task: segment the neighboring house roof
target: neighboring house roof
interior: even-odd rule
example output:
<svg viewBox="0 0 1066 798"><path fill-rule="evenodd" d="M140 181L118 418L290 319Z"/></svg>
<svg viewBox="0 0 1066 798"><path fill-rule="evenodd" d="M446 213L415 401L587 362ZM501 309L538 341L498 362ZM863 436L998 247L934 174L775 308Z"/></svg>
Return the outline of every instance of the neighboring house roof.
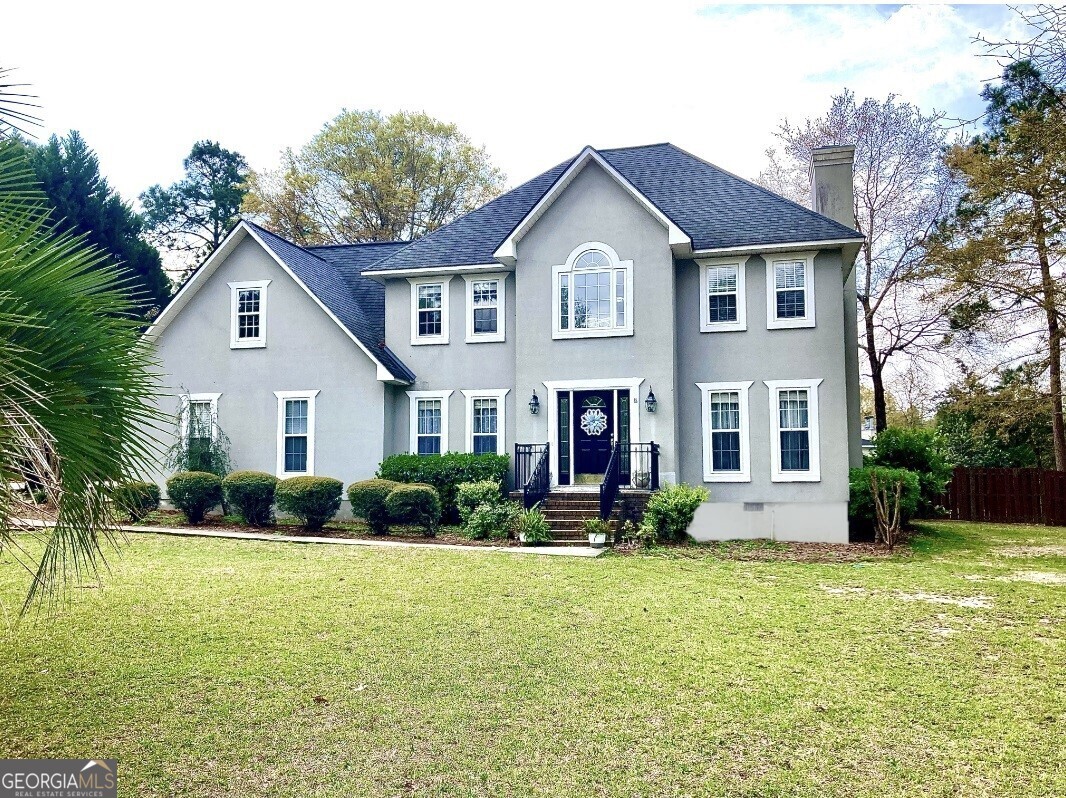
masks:
<svg viewBox="0 0 1066 798"><path fill-rule="evenodd" d="M847 239L862 240L860 233L709 163L669 143L594 151L690 238L695 251ZM581 154L412 243L366 269L370 272L495 263L494 253L574 163L591 148L586 148Z"/></svg>

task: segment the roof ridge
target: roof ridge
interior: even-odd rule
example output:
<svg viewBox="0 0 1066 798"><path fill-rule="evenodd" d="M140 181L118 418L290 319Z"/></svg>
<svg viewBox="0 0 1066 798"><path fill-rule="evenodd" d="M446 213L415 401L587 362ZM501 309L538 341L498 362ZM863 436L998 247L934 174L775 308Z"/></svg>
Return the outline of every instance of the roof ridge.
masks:
<svg viewBox="0 0 1066 798"><path fill-rule="evenodd" d="M328 248L377 246L391 244L405 244L413 243L413 241L407 241L400 239L395 240L362 242L340 243L328 244L308 245L303 249L324 249Z"/></svg>
<svg viewBox="0 0 1066 798"><path fill-rule="evenodd" d="M685 155L748 185L776 199L781 200L805 212L827 220L831 223L838 226L847 231L861 235L859 232L835 220L782 195L775 192L753 181L736 174L674 144L667 145L672 147Z"/></svg>
<svg viewBox="0 0 1066 798"><path fill-rule="evenodd" d="M658 142L649 144L635 145L623 147L606 148L604 149L594 148L598 153L626 151L658 147L667 146L676 146L669 142Z"/></svg>
<svg viewBox="0 0 1066 798"><path fill-rule="evenodd" d="M244 219L245 222L258 230L267 234L293 247L298 249L315 258L319 261L328 265L333 266L329 262L319 256L308 248L295 243L284 237L252 221Z"/></svg>

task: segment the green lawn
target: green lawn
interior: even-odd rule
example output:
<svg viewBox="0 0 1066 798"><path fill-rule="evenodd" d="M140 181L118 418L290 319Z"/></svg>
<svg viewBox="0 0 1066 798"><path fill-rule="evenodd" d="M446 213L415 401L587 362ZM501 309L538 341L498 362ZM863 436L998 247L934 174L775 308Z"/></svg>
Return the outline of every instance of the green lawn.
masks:
<svg viewBox="0 0 1066 798"><path fill-rule="evenodd" d="M819 564L721 559L717 549L579 559L497 553L401 550L135 536L99 587L80 588L58 616L0 630L0 757L117 757L121 796L330 796L479 795L608 796L1005 796L1066 794L1066 530L939 523L926 526L912 554L861 563ZM25 577L8 556L0 555L0 596L11 619L26 589Z"/></svg>

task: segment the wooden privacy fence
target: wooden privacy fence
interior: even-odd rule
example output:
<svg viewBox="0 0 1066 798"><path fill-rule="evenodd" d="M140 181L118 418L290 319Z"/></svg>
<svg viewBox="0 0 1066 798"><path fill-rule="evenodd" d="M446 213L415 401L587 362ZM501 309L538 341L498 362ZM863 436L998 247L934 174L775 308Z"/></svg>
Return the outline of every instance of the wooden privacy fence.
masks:
<svg viewBox="0 0 1066 798"><path fill-rule="evenodd" d="M951 518L956 520L1010 523L1035 523L1066 526L1066 472L1026 468L978 468L956 467L943 498L943 503Z"/></svg>

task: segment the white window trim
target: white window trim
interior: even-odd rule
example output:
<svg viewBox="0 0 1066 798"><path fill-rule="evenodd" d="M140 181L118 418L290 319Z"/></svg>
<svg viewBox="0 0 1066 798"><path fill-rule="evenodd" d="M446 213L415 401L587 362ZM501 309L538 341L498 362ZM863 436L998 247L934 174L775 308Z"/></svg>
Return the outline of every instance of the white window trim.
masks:
<svg viewBox="0 0 1066 798"><path fill-rule="evenodd" d="M466 343L505 342L506 314L506 283L507 273L482 274L463 275L466 285ZM474 333L474 308L473 287L475 282L490 282L495 280L498 284L497 297L497 331L493 333Z"/></svg>
<svg viewBox="0 0 1066 798"><path fill-rule="evenodd" d="M409 448L411 454L418 454L418 422L417 407L419 399L439 399L441 403L441 455L449 451L449 397L454 393L453 389L445 391L407 391L410 401Z"/></svg>
<svg viewBox="0 0 1066 798"><path fill-rule="evenodd" d="M703 452L703 478L705 482L732 483L751 482L749 418L748 402L749 390L754 381L735 382L695 383L701 392ZM735 392L739 393L740 447L740 471L714 471L711 442L710 403L710 394L721 392Z"/></svg>
<svg viewBox="0 0 1066 798"><path fill-rule="evenodd" d="M266 279L257 281L228 282L231 293L230 311L231 321L231 338L230 349L257 348L264 348L267 344L267 287L271 281ZM243 289L260 289L260 307L259 311L260 335L255 338L238 339L238 316L237 312L239 291Z"/></svg>
<svg viewBox="0 0 1066 798"><path fill-rule="evenodd" d="M450 320L449 308L450 282L453 276L435 276L437 277L407 278L411 285L411 345L440 345L449 343L449 330ZM441 301L441 334L436 336L419 336L418 331L418 287L422 285L438 285L442 286Z"/></svg>
<svg viewBox="0 0 1066 798"><path fill-rule="evenodd" d="M510 389L480 389L478 390L462 390L461 392L466 398L466 453L474 453L473 438L474 434L473 427L473 417L474 399L497 399L497 454L503 454L507 452L505 441L506 418L505 413L505 397Z"/></svg>
<svg viewBox="0 0 1066 798"><path fill-rule="evenodd" d="M815 326L815 309L816 301L814 264L815 252L791 252L786 253L763 254L766 263L767 321L767 329L811 328ZM803 260L805 264L805 307L806 315L802 318L777 319L776 314L776 284L774 263L784 261L795 261Z"/></svg>
<svg viewBox="0 0 1066 798"><path fill-rule="evenodd" d="M282 479L297 476L314 476L315 448L315 399L320 392L319 390L297 390L295 391L274 391L278 401L278 417L276 447L277 452L276 465L276 476ZM308 423L307 470L302 472L288 472L284 470L285 450L284 442L285 436L285 402L290 399L306 399L308 403Z"/></svg>
<svg viewBox="0 0 1066 798"><path fill-rule="evenodd" d="M779 380L763 381L769 390L769 397L771 444L771 482L820 482L820 436L818 386L822 383L823 379L801 379L799 380ZM808 389L808 411L810 458L810 469L806 471L782 471L780 464L781 460L780 441L780 419L778 403L778 395L781 390Z"/></svg>
<svg viewBox="0 0 1066 798"><path fill-rule="evenodd" d="M195 394L184 394L180 396L179 425L179 436L182 441L187 439L188 433L190 404L194 402L210 402L211 408L212 432L212 438L217 440L218 428L217 422L218 412L218 400L222 393L197 393Z"/></svg>
<svg viewBox="0 0 1066 798"><path fill-rule="evenodd" d="M616 337L634 335L633 312L634 305L633 290L633 260L620 260L615 250L606 243L591 241L582 244L574 249L569 255L565 264L554 266L552 270L552 339ZM561 328L559 315L560 295L559 279L561 274L574 274L574 264L580 255L591 249L602 250L612 262L611 270L625 269L625 326L619 327L585 329ZM612 294L611 312L614 316L614 282L613 277L611 282ZM573 295L572 279L569 295Z"/></svg>
<svg viewBox="0 0 1066 798"><path fill-rule="evenodd" d="M700 283L700 332L708 332L746 331L746 303L745 280L746 264L749 257L743 256L734 258L725 258L703 259L698 260ZM708 269L722 266L737 266L737 319L733 322L709 322Z"/></svg>

